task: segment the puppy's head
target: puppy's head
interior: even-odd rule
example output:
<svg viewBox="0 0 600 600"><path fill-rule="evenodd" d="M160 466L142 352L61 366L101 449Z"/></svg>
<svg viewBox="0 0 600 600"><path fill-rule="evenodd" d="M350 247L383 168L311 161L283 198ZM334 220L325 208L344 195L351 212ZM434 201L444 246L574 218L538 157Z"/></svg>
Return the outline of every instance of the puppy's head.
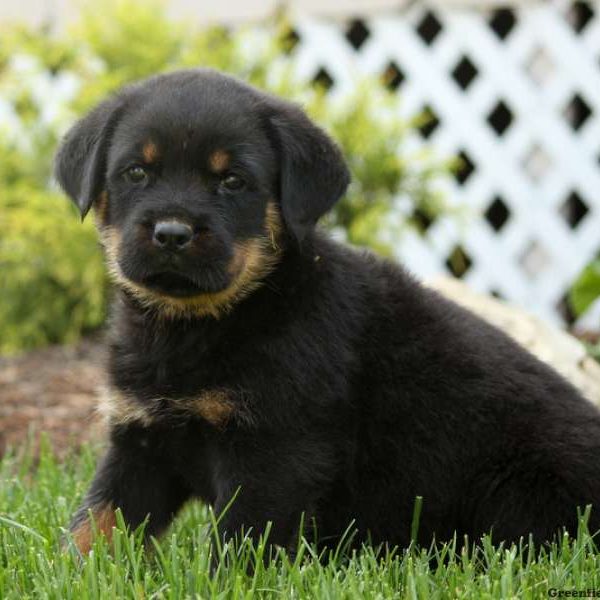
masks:
<svg viewBox="0 0 600 600"><path fill-rule="evenodd" d="M258 286L278 262L288 244L301 244L318 219L343 195L350 177L337 146L295 106L260 92L232 78L209 70L192 70L159 76L123 89L120 93L99 105L68 133L57 155L56 172L59 183L78 206L83 218L93 206L111 272L117 283L145 304L159 309L167 316L218 316Z"/></svg>

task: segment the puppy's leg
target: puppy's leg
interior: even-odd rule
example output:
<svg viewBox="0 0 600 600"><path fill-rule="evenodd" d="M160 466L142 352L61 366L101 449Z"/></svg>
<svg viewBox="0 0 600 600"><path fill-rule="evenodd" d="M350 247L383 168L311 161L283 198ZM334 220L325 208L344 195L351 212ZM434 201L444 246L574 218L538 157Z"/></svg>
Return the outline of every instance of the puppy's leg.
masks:
<svg viewBox="0 0 600 600"><path fill-rule="evenodd" d="M170 469L164 458L151 449L139 444L144 440L134 433L131 437L121 435L118 440L113 438L112 444L97 471L91 486L81 506L76 513L70 526L74 542L81 553L87 553L92 548L94 528L89 516L91 511L96 531L110 539L115 520L114 510L121 509L125 521L133 530L147 518L146 535L157 535L168 526L175 514L191 494L181 481Z"/></svg>
<svg viewBox="0 0 600 600"><path fill-rule="evenodd" d="M589 483L583 476L578 482L575 478L568 482L558 474L544 469L532 469L523 470L507 479L490 494L484 496L475 511L475 517L472 521L474 526L472 535L476 539L481 535L492 531L492 538L496 544L503 541L507 544L518 543L521 538L527 539L530 534L537 545L556 540L564 527L572 535L576 535L578 526L577 509L584 510L587 504L592 504L595 496L588 487ZM593 510L589 526L591 534L595 534L599 527L597 515Z"/></svg>
<svg viewBox="0 0 600 600"><path fill-rule="evenodd" d="M224 464L222 475L218 477L217 496L214 508L219 522L219 534L222 539L240 541L244 535L256 542L270 523L270 529L266 544L265 560L272 556L276 547L281 547L293 554L296 548L302 516L306 522L316 516L315 509L319 500L327 494L334 476L335 464L332 451L321 443L301 442L280 444L267 442L256 446L249 453L247 445L243 454Z"/></svg>

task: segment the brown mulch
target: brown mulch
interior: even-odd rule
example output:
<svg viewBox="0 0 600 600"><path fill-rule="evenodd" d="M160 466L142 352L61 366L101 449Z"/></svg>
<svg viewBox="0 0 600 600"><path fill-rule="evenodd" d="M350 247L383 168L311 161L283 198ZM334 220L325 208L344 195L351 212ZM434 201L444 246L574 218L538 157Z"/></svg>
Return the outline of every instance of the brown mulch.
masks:
<svg viewBox="0 0 600 600"><path fill-rule="evenodd" d="M55 346L33 351L17 357L0 358L0 457L9 446L19 452L30 438L36 446L41 432L45 432L59 455L64 455L67 450L86 441L94 441L101 438L103 426L101 420L95 413L95 407L105 381L104 362L104 348L101 336L92 336L72 346Z"/></svg>

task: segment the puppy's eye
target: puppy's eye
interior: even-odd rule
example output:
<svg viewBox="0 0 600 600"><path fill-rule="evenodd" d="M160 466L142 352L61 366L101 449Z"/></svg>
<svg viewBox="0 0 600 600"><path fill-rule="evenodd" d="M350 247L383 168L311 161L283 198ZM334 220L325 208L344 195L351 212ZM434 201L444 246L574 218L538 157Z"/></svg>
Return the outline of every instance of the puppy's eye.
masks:
<svg viewBox="0 0 600 600"><path fill-rule="evenodd" d="M225 177L221 180L220 185L222 189L228 192L236 192L240 191L245 188L246 184L243 178L237 175L230 174Z"/></svg>
<svg viewBox="0 0 600 600"><path fill-rule="evenodd" d="M126 170L124 174L125 179L130 182L137 184L146 182L148 178L148 173L143 167L139 166L133 166Z"/></svg>

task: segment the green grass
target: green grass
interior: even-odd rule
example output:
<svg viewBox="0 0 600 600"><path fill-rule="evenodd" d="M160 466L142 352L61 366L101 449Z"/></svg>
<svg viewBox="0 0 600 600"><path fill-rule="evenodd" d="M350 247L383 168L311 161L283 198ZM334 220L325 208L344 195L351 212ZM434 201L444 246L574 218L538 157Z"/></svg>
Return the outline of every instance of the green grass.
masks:
<svg viewBox="0 0 600 600"><path fill-rule="evenodd" d="M315 561L313 548L300 541L298 555L293 561L283 555L266 567L259 558L264 547L220 548L221 555L228 555L212 575L209 569L210 513L200 504L189 505L164 537L143 549L140 532L127 533L121 521L110 549L103 539L98 540L91 555L81 560L74 551L60 550L64 528L93 474L96 453L87 448L61 464L44 448L38 463L26 458L5 457L0 464L0 596L2 600L34 598L72 599L149 598L394 598L546 598L550 589L583 591L600 588L600 556L586 531L584 517L578 539L564 539L550 550L535 554L530 547L494 548L486 538L481 549L457 551L457 544L440 545L434 549L401 551L377 555L367 548L348 559L338 555L329 561ZM256 562L255 570L246 568Z"/></svg>

